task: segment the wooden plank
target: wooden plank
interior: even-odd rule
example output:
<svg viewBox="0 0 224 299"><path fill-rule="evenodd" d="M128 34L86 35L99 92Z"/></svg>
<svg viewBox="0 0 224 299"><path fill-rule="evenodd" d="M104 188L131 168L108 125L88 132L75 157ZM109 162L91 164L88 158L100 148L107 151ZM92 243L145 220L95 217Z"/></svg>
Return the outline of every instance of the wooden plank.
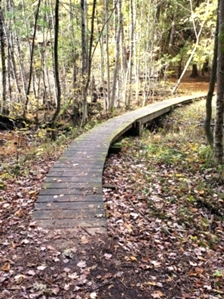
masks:
<svg viewBox="0 0 224 299"><path fill-rule="evenodd" d="M92 218L101 219L105 218L104 209L90 209L92 208L86 209L78 209L80 210L67 209L69 210L57 208L56 209L48 210L34 210L33 212L33 216L37 219L65 219L82 220L88 220L88 218Z"/></svg>
<svg viewBox="0 0 224 299"><path fill-rule="evenodd" d="M47 176L46 180L45 178L45 183L70 183L81 183L88 184L91 180L91 183L97 183L101 184L102 180L102 177L98 175L99 176L91 176L88 174L85 176L80 176L76 173L73 173L73 176L62 176L58 175L54 177L50 176Z"/></svg>
<svg viewBox="0 0 224 299"><path fill-rule="evenodd" d="M103 196L100 194L90 194L86 192L81 192L78 194L71 194L61 193L62 190L59 190L60 191L60 195L58 191L58 190L51 190L54 192L52 193L48 192L45 194L43 194L43 192L39 195L38 200L36 203L36 204L46 202L56 202L54 203L61 202L74 202L75 205L78 202L86 202L87 204L90 202L103 202ZM51 189L49 189L45 191L50 191Z"/></svg>
<svg viewBox="0 0 224 299"><path fill-rule="evenodd" d="M63 169L57 168L58 169L53 168L48 174L47 176L50 177L67 177L74 176L74 170L70 169L72 168ZM88 177L98 177L102 175L102 169L94 169L96 170L90 169L80 169L75 171L79 171L79 176L82 177L86 177L88 174Z"/></svg>
<svg viewBox="0 0 224 299"><path fill-rule="evenodd" d="M37 202L35 205L35 210L43 210L62 209L70 209L70 208L79 210L80 209L104 209L104 204L101 199L101 201L97 202L93 201L91 202L81 201L82 202L77 201L76 200L75 205L73 201L59 202L53 202L49 201L43 202Z"/></svg>
<svg viewBox="0 0 224 299"><path fill-rule="evenodd" d="M86 171L95 169L95 170L99 171L100 169L102 172L102 165L92 165L92 167L87 163L83 164L85 163L79 164L81 163L72 163L68 160L64 162L60 162L59 159L54 165L52 169L53 171L54 169L57 170L59 168L64 169L69 167L72 171L72 169L76 169L78 168L83 170L84 166Z"/></svg>
<svg viewBox="0 0 224 299"><path fill-rule="evenodd" d="M72 190L76 189L93 191L93 194L95 191L93 190L102 190L102 184L97 182L78 182L74 183L70 182L47 182L43 184L43 189L64 189L68 188L68 189Z"/></svg>

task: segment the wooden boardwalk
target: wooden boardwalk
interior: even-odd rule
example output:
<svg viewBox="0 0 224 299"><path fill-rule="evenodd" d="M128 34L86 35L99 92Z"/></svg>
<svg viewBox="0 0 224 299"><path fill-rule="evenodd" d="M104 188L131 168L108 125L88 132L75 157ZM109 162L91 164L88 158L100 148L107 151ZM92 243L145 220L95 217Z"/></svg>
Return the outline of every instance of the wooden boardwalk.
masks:
<svg viewBox="0 0 224 299"><path fill-rule="evenodd" d="M195 99L205 98L205 94L195 97L181 97L155 103L139 109L108 120L75 139L54 165L47 176L45 182L37 200L33 214L33 218L39 226L51 229L62 229L82 227L86 229L91 229L91 232L107 233L102 190L102 175L105 161L111 144L120 138L127 131L132 130L134 134L140 134L143 125L164 114L181 104L188 103Z"/></svg>

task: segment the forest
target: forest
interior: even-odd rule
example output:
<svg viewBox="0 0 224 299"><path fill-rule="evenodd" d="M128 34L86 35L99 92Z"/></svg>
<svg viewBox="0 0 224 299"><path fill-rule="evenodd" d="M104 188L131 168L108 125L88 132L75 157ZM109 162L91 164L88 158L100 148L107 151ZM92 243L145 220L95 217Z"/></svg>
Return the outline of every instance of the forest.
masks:
<svg viewBox="0 0 224 299"><path fill-rule="evenodd" d="M57 299L133 299L137 298L148 299L224 299L224 272L223 263L224 241L224 174L223 161L224 61L224 0L25 0L2 0L0 4L0 222L0 299ZM183 105L154 121L137 136L125 136L110 149L98 182L103 188L99 190L91 185L94 201L97 190L102 198L101 206L105 214L98 215L93 208L100 202L89 201L87 211L98 220L104 217L106 234L94 234L91 227L83 226L71 227L72 220L90 221L82 218L83 198L89 194L80 187L78 200L71 184L85 175L77 161L72 161L73 153L68 154L69 163L60 167L56 164L75 139L89 134L91 128L113 117L153 103L160 105L159 101L172 99L184 95L192 96L192 104ZM51 177L55 187L50 190L49 197L40 203L44 209L38 211L37 205L47 177L55 165L61 177ZM36 211L46 216L45 210L54 209L50 221L56 226L52 229L39 226L33 215ZM88 157L86 147L74 148L86 158L85 164L93 175L89 162L93 153L102 149L96 148L89 142L92 153ZM58 228L55 221L64 220L66 213L72 215L68 220L69 227ZM64 191L57 186L67 183ZM202 100L194 101L199 92ZM73 167L78 169L78 175L74 176ZM71 213L76 209L77 218ZM99 159L94 166L98 170Z"/></svg>
<svg viewBox="0 0 224 299"><path fill-rule="evenodd" d="M191 77L204 76L211 72L214 43L216 29L217 1L206 0L170 0L166 1L160 0L155 1L135 0L126 1L116 0L89 1L85 0L77 1L51 1L45 0L29 1L6 0L1 3L0 18L1 60L1 89L0 110L2 114L31 121L37 124L54 123L56 119L65 117L75 125L86 124L92 105L96 109L102 109L111 113L116 107L124 107L129 108L135 104L143 105L158 92L166 86L168 79L172 77L181 80L182 76L191 69ZM167 88L167 94L176 92L178 85L178 80L176 85L171 88Z"/></svg>

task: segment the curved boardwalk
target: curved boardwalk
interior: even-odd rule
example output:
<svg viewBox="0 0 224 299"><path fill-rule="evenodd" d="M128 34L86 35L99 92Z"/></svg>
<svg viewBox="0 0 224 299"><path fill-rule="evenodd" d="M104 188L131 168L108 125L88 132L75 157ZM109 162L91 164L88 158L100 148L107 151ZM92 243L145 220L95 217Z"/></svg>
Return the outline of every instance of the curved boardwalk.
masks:
<svg viewBox="0 0 224 299"><path fill-rule="evenodd" d="M33 218L39 226L51 229L58 229L82 227L94 232L106 233L106 221L104 211L104 206L102 192L102 173L110 145L120 138L126 132L130 130L139 135L144 124L170 111L175 107L181 104L192 102L192 99L199 99L206 96L204 94L196 97L181 97L155 103L139 109L111 119L95 127L86 133L74 140L62 155L51 170L45 180L45 182L37 200L33 214Z"/></svg>

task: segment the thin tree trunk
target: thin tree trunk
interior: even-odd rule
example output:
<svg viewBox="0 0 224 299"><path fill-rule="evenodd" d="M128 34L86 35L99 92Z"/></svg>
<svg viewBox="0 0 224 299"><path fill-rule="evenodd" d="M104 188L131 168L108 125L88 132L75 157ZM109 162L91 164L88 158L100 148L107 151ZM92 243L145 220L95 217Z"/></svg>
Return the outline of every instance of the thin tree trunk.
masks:
<svg viewBox="0 0 224 299"><path fill-rule="evenodd" d="M114 107L116 94L116 89L118 77L119 60L120 52L120 45L119 45L121 30L122 17L121 8L121 0L118 0L118 7L117 5L118 11L118 26L116 26L116 21L115 24L115 32L116 36L115 41L116 41L115 52L115 63L114 70L112 87L112 91L110 107L110 112L112 112ZM116 16L115 17L116 19Z"/></svg>
<svg viewBox="0 0 224 299"><path fill-rule="evenodd" d="M217 71L217 90L216 113L215 123L214 136L214 156L215 160L218 164L222 164L223 162L223 128L224 106L224 53L223 49L224 39L224 0L220 0L219 7L219 25L218 48Z"/></svg>
<svg viewBox="0 0 224 299"><path fill-rule="evenodd" d="M87 113L87 95L85 91L85 85L87 74L87 55L88 57L87 50L87 44L86 33L87 35L86 21L85 17L86 15L85 10L87 9L85 0L81 0L80 4L81 6L81 31L82 51L82 80L81 84L82 96L82 126L84 126L86 122L88 116Z"/></svg>
<svg viewBox="0 0 224 299"><path fill-rule="evenodd" d="M7 1L5 7L5 12L6 16L9 13L13 14L13 19L12 18L7 18L7 22L5 22L4 27L5 37L7 40L7 55L8 71L7 69L8 75L8 94L9 102L12 106L16 100L21 103L21 90L20 88L18 74L17 69L17 65L15 56L16 51L14 43L14 30L16 31L16 27L15 29L13 28L12 23L12 22L15 17L14 15L14 7L13 3L10 3L13 1ZM15 87L14 92L14 94L12 94L12 89L13 83L12 85L13 82Z"/></svg>
<svg viewBox="0 0 224 299"><path fill-rule="evenodd" d="M51 23L51 28L53 28L49 30L49 40L54 40L55 28L55 17L54 13L55 7L53 9L53 5L54 1L52 0L47 0L46 2L50 9L49 10L49 14L50 18L48 22ZM51 77L51 72L47 66L46 68L48 85L49 92L51 93L50 96L53 100L54 98L54 103L50 102L54 105L57 101L57 88L55 84L55 78L52 82ZM55 58L54 57L54 43L52 43L51 46L51 52L52 60L54 63Z"/></svg>
<svg viewBox="0 0 224 299"><path fill-rule="evenodd" d="M25 117L26 116L27 108L29 100L30 91L32 78L33 70L33 64L34 52L35 42L37 27L37 23L39 15L39 11L41 3L41 0L38 0L37 9L36 8L35 19L34 30L32 38L31 52L30 63L29 77L28 82L26 93L26 100L24 108L23 116Z"/></svg>
<svg viewBox="0 0 224 299"><path fill-rule="evenodd" d="M25 73L24 62L22 58L22 53L19 36L18 31L18 29L15 25L14 29L13 34L14 32L15 45L14 49L16 50L14 54L14 56L17 52L16 59L18 62L19 67L18 67L20 74L19 76L18 74L18 81L20 81L21 79L22 89L23 99L27 98L26 97L26 86ZM16 23L14 3L15 2L11 1L11 7L13 14L13 18L14 24ZM19 84L18 85L18 90L21 90L21 88ZM12 33L8 33L8 34L12 34L13 35Z"/></svg>
<svg viewBox="0 0 224 299"><path fill-rule="evenodd" d="M6 101L6 67L5 58L6 60L5 46L4 31L3 26L4 22L3 19L3 15L2 6L0 6L0 39L1 47L0 45L1 50L1 54L2 72L2 103L0 106L0 112L4 114L7 114ZM2 5L1 3L0 5Z"/></svg>
<svg viewBox="0 0 224 299"><path fill-rule="evenodd" d="M134 18L135 20L134 15L133 0L130 0L130 17L131 21L130 34L130 41L129 48L130 52L129 57L129 61L128 74L127 81L128 87L127 92L126 107L129 108L130 106L131 101L132 97L132 88L131 84L132 82L133 64L133 51L134 37L135 27ZM123 27L123 24L122 25Z"/></svg>
<svg viewBox="0 0 224 299"><path fill-rule="evenodd" d="M92 59L93 59L92 54L93 47L94 31L94 23L96 7L96 0L93 0L92 8L91 27L90 38L88 51L87 48L83 49L86 53L83 53L84 63L85 63L83 67L83 92L82 113L82 125L83 127L86 123L88 117L87 104L87 94L90 82L91 77ZM87 15L87 11L85 14L85 7L84 3L82 3L82 16ZM83 43L85 38L86 41L86 36L85 32L82 32ZM82 24L85 24L83 18L82 20ZM86 45L88 44L85 41ZM82 2L84 2L85 1L80 1ZM84 26L83 31L85 28Z"/></svg>
<svg viewBox="0 0 224 299"><path fill-rule="evenodd" d="M58 53L58 45L59 25L59 0L56 0L55 7L55 17L54 36L54 75L55 79L56 95L56 104L57 106L54 114L51 121L52 129L52 139L54 140L56 139L55 126L55 122L60 112L61 98L61 91L59 74L59 70Z"/></svg>
<svg viewBox="0 0 224 299"><path fill-rule="evenodd" d="M106 44L106 64L107 68L106 72L107 76L107 99L105 99L104 103L104 107L107 112L110 106L111 98L110 81L110 74L109 51L109 26L108 21L109 23L108 8L108 1L106 0L104 0L104 5L106 9Z"/></svg>
<svg viewBox="0 0 224 299"><path fill-rule="evenodd" d="M206 99L206 114L204 126L205 132L208 142L211 147L213 147L213 134L211 128L212 110L212 100L214 92L216 79L217 69L217 61L218 41L218 15L217 13L216 31L214 45L214 49L212 67L210 81L208 93Z"/></svg>
<svg viewBox="0 0 224 299"><path fill-rule="evenodd" d="M206 19L205 18L200 27L199 32L197 32L195 22L193 17L192 19L193 25L195 29L195 33L196 41L193 49L192 50L191 54L188 59L183 71L181 75L173 89L172 94L175 94L180 84L182 79L192 60L196 51L200 40L200 35L201 37L202 30L206 21ZM191 13L193 16L192 4L192 0L190 0L191 8ZM207 0L206 11L206 13L208 9L208 5L210 1L210 0Z"/></svg>

